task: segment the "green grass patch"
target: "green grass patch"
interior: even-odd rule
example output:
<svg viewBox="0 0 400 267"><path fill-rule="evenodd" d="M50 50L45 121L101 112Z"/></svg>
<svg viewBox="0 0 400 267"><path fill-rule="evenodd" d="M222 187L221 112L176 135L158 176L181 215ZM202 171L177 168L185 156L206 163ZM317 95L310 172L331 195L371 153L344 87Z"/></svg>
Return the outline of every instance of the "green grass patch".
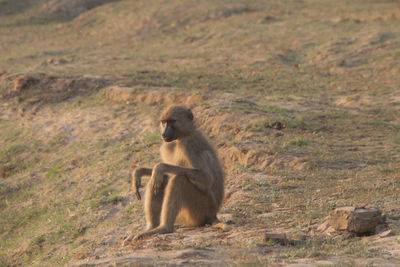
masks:
<svg viewBox="0 0 400 267"><path fill-rule="evenodd" d="M125 199L121 196L117 195L112 195L114 196L110 196L107 200L107 203L110 204L116 205L117 204L123 201Z"/></svg>
<svg viewBox="0 0 400 267"><path fill-rule="evenodd" d="M29 163L28 155L22 155L30 149L26 145L17 143L9 146L6 149L0 150L0 172L2 177L8 177L14 174L22 171L28 167L28 161Z"/></svg>
<svg viewBox="0 0 400 267"><path fill-rule="evenodd" d="M302 138L301 137L297 137L288 141L288 144L292 146L297 146L301 147L309 145L308 144L308 142Z"/></svg>
<svg viewBox="0 0 400 267"><path fill-rule="evenodd" d="M46 175L49 180L54 180L60 176L61 168L62 167L58 164L56 164L54 165L47 170L47 174Z"/></svg>

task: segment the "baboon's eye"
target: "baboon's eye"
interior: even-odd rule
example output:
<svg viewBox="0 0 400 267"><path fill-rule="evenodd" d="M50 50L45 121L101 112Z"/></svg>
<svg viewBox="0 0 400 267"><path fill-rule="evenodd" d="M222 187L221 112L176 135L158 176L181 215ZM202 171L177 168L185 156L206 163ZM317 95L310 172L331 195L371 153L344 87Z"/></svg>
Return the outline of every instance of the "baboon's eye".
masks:
<svg viewBox="0 0 400 267"><path fill-rule="evenodd" d="M164 125L168 122L165 120L161 120L161 121L162 126L166 126Z"/></svg>

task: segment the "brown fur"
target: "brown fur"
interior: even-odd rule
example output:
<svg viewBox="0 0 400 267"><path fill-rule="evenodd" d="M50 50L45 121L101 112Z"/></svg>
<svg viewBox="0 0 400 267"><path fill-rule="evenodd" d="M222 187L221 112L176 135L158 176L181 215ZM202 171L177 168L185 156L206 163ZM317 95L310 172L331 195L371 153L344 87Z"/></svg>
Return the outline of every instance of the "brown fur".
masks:
<svg viewBox="0 0 400 267"><path fill-rule="evenodd" d="M138 234L135 239L141 238L148 235L160 233L168 233L173 231L174 224L177 219L185 225L199 226L217 221L216 214L222 202L224 193L224 175L215 150L209 142L194 125L192 112L184 106L169 106L162 114L160 118L164 142L160 148L162 163L157 164L153 169L145 168L137 168L132 174L134 191L140 199L139 189L141 176L151 174L151 178L147 186L145 200L146 230ZM130 237L125 241L130 241Z"/></svg>

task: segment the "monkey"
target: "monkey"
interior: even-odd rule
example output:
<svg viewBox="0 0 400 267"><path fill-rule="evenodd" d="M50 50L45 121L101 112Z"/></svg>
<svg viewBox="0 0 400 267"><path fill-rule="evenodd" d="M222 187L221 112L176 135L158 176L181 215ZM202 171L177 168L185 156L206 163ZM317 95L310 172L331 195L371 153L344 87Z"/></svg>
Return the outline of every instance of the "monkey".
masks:
<svg viewBox="0 0 400 267"><path fill-rule="evenodd" d="M192 111L185 106L173 105L165 109L160 116L160 123L162 143L160 150L162 161L151 168L138 167L132 173L132 185L134 193L140 201L141 197L139 191L142 176L151 176L146 188L144 208L146 220L146 229L135 236L132 235L125 239L124 244L132 240L138 240L151 235L169 233L173 232L175 221L188 226L201 226L218 222L216 214L220 208L224 194L224 174L219 160L216 151L206 137L196 128Z"/></svg>

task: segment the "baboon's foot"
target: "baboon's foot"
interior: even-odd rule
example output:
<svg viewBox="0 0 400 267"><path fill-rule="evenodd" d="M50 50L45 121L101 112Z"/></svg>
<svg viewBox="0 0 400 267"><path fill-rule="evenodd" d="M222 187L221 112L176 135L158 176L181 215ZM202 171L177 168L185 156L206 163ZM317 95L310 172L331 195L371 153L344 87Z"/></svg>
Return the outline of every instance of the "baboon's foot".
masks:
<svg viewBox="0 0 400 267"><path fill-rule="evenodd" d="M122 246L126 246L130 243L135 240L138 240L135 238L141 234L147 233L148 232L156 228L156 227L152 225L148 225L145 230L141 232L138 234L132 233L130 234L126 237L125 238L122 243Z"/></svg>
<svg viewBox="0 0 400 267"><path fill-rule="evenodd" d="M135 241L140 240L146 237L156 234L161 234L170 233L173 231L171 230L170 230L165 227L158 227L150 230L146 230L136 235L133 239Z"/></svg>

